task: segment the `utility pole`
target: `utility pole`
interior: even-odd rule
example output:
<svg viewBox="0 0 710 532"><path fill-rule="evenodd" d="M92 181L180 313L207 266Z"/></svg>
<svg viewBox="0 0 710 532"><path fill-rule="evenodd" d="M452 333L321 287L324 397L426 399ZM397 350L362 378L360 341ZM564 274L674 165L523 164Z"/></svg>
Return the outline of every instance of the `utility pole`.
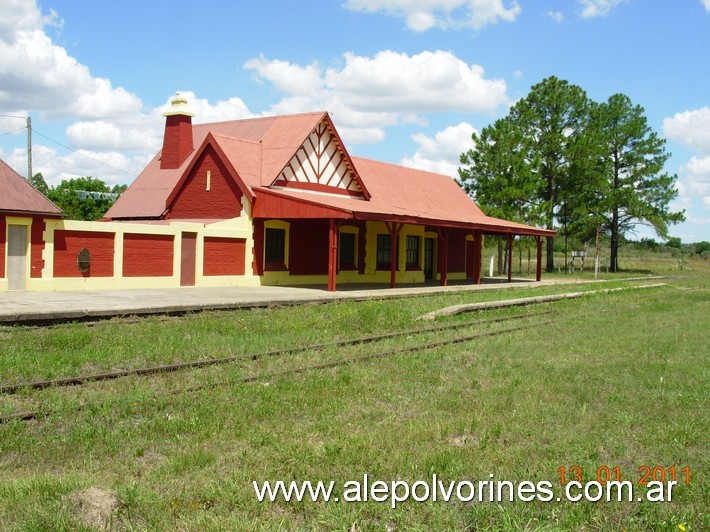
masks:
<svg viewBox="0 0 710 532"><path fill-rule="evenodd" d="M597 225L596 239L595 262L595 274L594 278L597 280L599 268L600 254L601 244L600 240L601 232L601 224Z"/></svg>
<svg viewBox="0 0 710 532"><path fill-rule="evenodd" d="M31 121L31 117L28 113L27 120L27 162L28 168L27 179L30 183L32 179L32 141L31 134L32 130Z"/></svg>

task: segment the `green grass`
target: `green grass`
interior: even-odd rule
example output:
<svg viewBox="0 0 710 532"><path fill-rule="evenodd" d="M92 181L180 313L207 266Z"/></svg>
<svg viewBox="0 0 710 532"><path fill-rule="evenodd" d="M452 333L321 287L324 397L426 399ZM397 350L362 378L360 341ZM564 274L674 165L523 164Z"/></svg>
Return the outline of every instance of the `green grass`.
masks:
<svg viewBox="0 0 710 532"><path fill-rule="evenodd" d="M435 336L431 334L362 346L303 353L286 358L245 362L149 377L134 377L70 388L59 388L0 397L0 414L32 408L48 413L38 421L0 424L0 530L89 529L71 496L91 486L113 491L118 499L112 526L127 530L352 529L472 529L655 530L707 530L708 401L709 271L696 267L659 289L616 293L545 305L555 315L532 318L532 328L461 344L245 384L234 382L244 376L419 344ZM437 308L460 303L630 285L614 281L599 284L504 291L448 294L426 297L229 312L207 312L165 322L152 317L135 323L107 322L94 327L76 324L41 330L1 329L0 379L2 383L256 351L422 326L414 318ZM371 479L418 481L436 476L448 480L506 480L559 481L558 467L579 465L590 478L599 466L620 467L624 479L638 480L640 466L691 467L691 483L677 487L671 503L482 503L406 502L393 509L387 503L257 502L252 480L355 480L367 473ZM452 317L442 323L542 310L538 307ZM517 323L482 324L467 331L508 328Z"/></svg>

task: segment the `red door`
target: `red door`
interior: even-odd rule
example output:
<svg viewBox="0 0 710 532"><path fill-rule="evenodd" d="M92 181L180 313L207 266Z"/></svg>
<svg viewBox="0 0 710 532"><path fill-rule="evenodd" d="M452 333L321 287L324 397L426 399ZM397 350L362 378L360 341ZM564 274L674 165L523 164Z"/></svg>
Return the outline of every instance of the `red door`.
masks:
<svg viewBox="0 0 710 532"><path fill-rule="evenodd" d="M183 232L181 240L181 260L180 283L181 286L195 286L196 251L196 243L197 233Z"/></svg>

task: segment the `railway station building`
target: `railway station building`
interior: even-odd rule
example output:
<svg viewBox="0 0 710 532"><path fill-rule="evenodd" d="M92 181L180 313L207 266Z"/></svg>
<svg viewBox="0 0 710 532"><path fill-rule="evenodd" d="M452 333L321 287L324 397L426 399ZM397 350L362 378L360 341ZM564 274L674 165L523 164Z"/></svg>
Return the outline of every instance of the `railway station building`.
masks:
<svg viewBox="0 0 710 532"><path fill-rule="evenodd" d="M451 177L350 155L327 112L265 117L194 125L186 101L177 95L166 113L163 147L99 222L62 221L59 213L44 221L42 250L43 268L26 288L40 290L201 286L324 285L334 291L340 283L421 284L429 282L444 285L453 280L481 281L481 254L484 235L505 235L510 247L515 235L533 236L537 243L537 279L541 274L541 238L555 232L487 216Z"/></svg>

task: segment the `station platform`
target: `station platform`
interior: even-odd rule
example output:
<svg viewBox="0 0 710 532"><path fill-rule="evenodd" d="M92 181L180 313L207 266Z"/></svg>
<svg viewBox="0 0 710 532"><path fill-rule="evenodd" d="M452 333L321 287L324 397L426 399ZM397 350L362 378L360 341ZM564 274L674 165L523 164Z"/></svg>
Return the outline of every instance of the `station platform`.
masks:
<svg viewBox="0 0 710 532"><path fill-rule="evenodd" d="M104 319L117 316L187 313L208 310L249 308L377 298L400 298L459 291L498 290L551 285L557 281L532 281L528 279L514 279L509 283L504 278L485 278L479 286L467 281L452 281L446 288L436 284L401 285L395 288L379 284L359 284L341 285L336 292L328 292L325 286L297 286L221 287L193 287L161 289L36 292L10 291L0 293L0 325L46 323L79 320Z"/></svg>

